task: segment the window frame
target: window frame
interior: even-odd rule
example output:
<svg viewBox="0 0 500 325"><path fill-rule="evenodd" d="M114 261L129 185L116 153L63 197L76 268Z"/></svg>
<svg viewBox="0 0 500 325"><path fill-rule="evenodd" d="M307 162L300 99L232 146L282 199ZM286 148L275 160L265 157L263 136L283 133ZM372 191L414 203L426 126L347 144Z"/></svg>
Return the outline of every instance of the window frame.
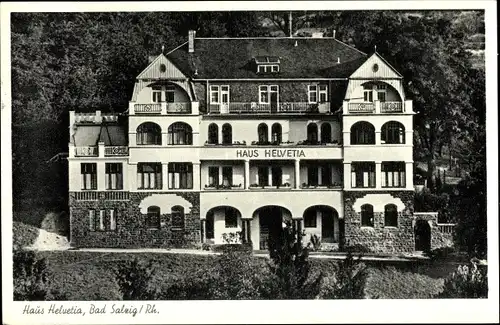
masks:
<svg viewBox="0 0 500 325"><path fill-rule="evenodd" d="M238 228L238 212L236 209L227 207L224 210L224 217L225 225L224 223L225 228ZM230 211L231 211L231 213L227 213Z"/></svg>
<svg viewBox="0 0 500 325"><path fill-rule="evenodd" d="M350 131L350 145L376 145L376 134L375 127L370 122L364 121L358 121L351 126Z"/></svg>
<svg viewBox="0 0 500 325"><path fill-rule="evenodd" d="M207 143L210 144L219 144L219 128L218 124L214 123L210 123L208 126L207 139ZM212 140L216 140L214 142L210 141Z"/></svg>
<svg viewBox="0 0 500 325"><path fill-rule="evenodd" d="M147 210L145 221L145 227L150 230L160 230L161 228L161 208L157 206L149 206ZM153 220L151 219L154 218Z"/></svg>
<svg viewBox="0 0 500 325"><path fill-rule="evenodd" d="M162 132L161 127L157 124L153 122L143 122L137 127L136 132L136 145L140 146L155 145L162 145ZM150 136L152 139L152 141L149 141Z"/></svg>
<svg viewBox="0 0 500 325"><path fill-rule="evenodd" d="M123 163L119 163L115 162L113 163L105 163L105 186L106 190L123 190ZM119 166L118 171L111 170L113 166ZM115 187L111 186L113 185L113 175L117 175L115 177Z"/></svg>
<svg viewBox="0 0 500 325"><path fill-rule="evenodd" d="M233 172L234 174L233 167L231 166L222 166L222 174L221 172L222 178L222 185L226 186L230 186L234 185L233 182ZM226 181L227 179L227 183L226 185Z"/></svg>
<svg viewBox="0 0 500 325"><path fill-rule="evenodd" d="M151 97L152 103L162 103L163 101L163 88L160 86L152 86L151 95L152 93L152 99ZM156 96L159 96L159 100L157 100Z"/></svg>
<svg viewBox="0 0 500 325"><path fill-rule="evenodd" d="M208 186L213 187L219 186L220 184L219 179L220 175L219 170L219 166L208 166L208 172L207 170L208 176ZM213 179L212 183L211 180L211 179ZM213 172L213 176L212 174Z"/></svg>
<svg viewBox="0 0 500 325"><path fill-rule="evenodd" d="M398 220L399 214L397 207L395 204L388 204L384 206L384 227L392 227L397 228L399 224ZM392 207L395 208L390 210L387 208L392 208Z"/></svg>
<svg viewBox="0 0 500 325"><path fill-rule="evenodd" d="M176 205L171 207L171 225L172 229L184 229L185 225L185 211L184 207L179 205ZM178 224L177 222L178 219Z"/></svg>
<svg viewBox="0 0 500 325"><path fill-rule="evenodd" d="M403 161L386 161L381 163L381 188L406 188L406 163ZM399 180L396 185L395 179Z"/></svg>
<svg viewBox="0 0 500 325"><path fill-rule="evenodd" d="M314 104L318 103L318 85L308 85L308 103L310 104ZM313 94L314 98L314 99L311 98Z"/></svg>
<svg viewBox="0 0 500 325"><path fill-rule="evenodd" d="M187 123L178 121L170 124L167 130L167 144L173 146L189 146L193 145L193 130L191 126ZM184 143L179 143L182 138Z"/></svg>
<svg viewBox="0 0 500 325"><path fill-rule="evenodd" d="M360 211L361 217L361 227L367 227L374 228L374 223L375 225L374 218L374 209L373 205L369 204L363 204L361 207L361 213Z"/></svg>
<svg viewBox="0 0 500 325"><path fill-rule="evenodd" d="M376 188L376 172L375 163L368 161L357 161L351 163L351 188ZM364 178L365 173L368 173L367 181L369 185L365 186L365 176ZM358 186L358 182L362 184Z"/></svg>
<svg viewBox="0 0 500 325"><path fill-rule="evenodd" d="M97 163L82 163L80 164L81 170L80 176L81 178L81 190L88 191L93 191L97 190ZM89 172L87 167L91 167ZM89 175L91 176L86 176ZM89 183L91 184L86 184Z"/></svg>
<svg viewBox="0 0 500 325"><path fill-rule="evenodd" d="M139 162L137 165L137 190L156 190L164 188L162 182L163 175L162 169L162 164L158 162ZM144 167L149 167L154 170L152 172L148 171L144 171ZM152 178L154 180L154 184L155 185L151 186L151 182ZM146 177L148 186L145 186L146 182Z"/></svg>
<svg viewBox="0 0 500 325"><path fill-rule="evenodd" d="M317 228L317 221L318 217L317 212L315 209L308 209L304 214L304 228Z"/></svg>
<svg viewBox="0 0 500 325"><path fill-rule="evenodd" d="M172 190L173 189L193 189L194 184L193 183L194 178L193 171L193 163L189 162L168 162L168 188ZM177 188L175 185L177 182L175 175L178 175L179 179L179 185Z"/></svg>

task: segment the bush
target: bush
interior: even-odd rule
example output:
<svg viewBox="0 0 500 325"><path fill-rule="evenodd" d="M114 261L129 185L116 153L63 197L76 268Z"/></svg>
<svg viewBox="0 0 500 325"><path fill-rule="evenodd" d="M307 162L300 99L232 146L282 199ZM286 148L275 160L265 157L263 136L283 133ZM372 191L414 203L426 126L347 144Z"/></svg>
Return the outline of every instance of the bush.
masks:
<svg viewBox="0 0 500 325"><path fill-rule="evenodd" d="M348 254L355 253L370 253L371 251L371 250L368 246L361 244L355 244L353 245L347 246L346 245L345 250Z"/></svg>
<svg viewBox="0 0 500 325"><path fill-rule="evenodd" d="M482 266L478 267L474 262L469 265L460 265L456 271L452 273L449 277L445 279L444 288L443 292L438 296L442 298L488 298L488 285L487 268Z"/></svg>
<svg viewBox="0 0 500 325"><path fill-rule="evenodd" d="M361 256L356 261L349 251L346 258L334 268L334 272L323 279L320 292L317 298L324 299L361 299L365 297L364 290L368 273L366 265L360 261Z"/></svg>
<svg viewBox="0 0 500 325"><path fill-rule="evenodd" d="M65 298L64 295L50 289L50 281L48 280L47 263L45 258L39 259L36 258L36 254L32 251L27 251L19 250L14 252L13 257L13 263L14 301L32 301L55 300L61 300Z"/></svg>
<svg viewBox="0 0 500 325"><path fill-rule="evenodd" d="M322 246L321 242L321 238L315 234L314 234L310 236L310 242L308 243L308 247L312 247L313 252L314 251L318 251L320 250Z"/></svg>
<svg viewBox="0 0 500 325"><path fill-rule="evenodd" d="M154 275L155 269L151 259L148 264L144 264L136 258L134 260L129 262L123 267L119 268L116 272L116 279L124 300L152 300L156 299L157 293L155 289L151 288L151 281Z"/></svg>
<svg viewBox="0 0 500 325"><path fill-rule="evenodd" d="M442 247L434 249L433 250L424 252L424 254L430 258L432 260L434 260L447 259L450 255L454 255L459 252L455 247L451 246L444 246L446 247Z"/></svg>
<svg viewBox="0 0 500 325"><path fill-rule="evenodd" d="M253 249L252 245L248 243L243 243L245 244L225 244L213 245L211 248L212 251L217 252L223 253L228 252L249 252L249 253L253 251Z"/></svg>
<svg viewBox="0 0 500 325"><path fill-rule="evenodd" d="M13 247L15 250L24 248L33 245L39 234L39 229L30 225L27 225L23 223L14 221L13 224Z"/></svg>

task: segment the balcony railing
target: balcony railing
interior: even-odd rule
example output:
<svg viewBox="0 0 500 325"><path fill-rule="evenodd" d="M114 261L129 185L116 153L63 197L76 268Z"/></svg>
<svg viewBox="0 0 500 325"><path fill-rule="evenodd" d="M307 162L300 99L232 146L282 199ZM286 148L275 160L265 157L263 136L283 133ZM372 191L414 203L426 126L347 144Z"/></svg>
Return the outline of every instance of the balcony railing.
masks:
<svg viewBox="0 0 500 325"><path fill-rule="evenodd" d="M105 147L105 156L127 156L128 154L128 147L126 146L111 146L109 147Z"/></svg>
<svg viewBox="0 0 500 325"><path fill-rule="evenodd" d="M375 111L375 107L374 103L349 103L348 105L349 112L354 113L364 113L369 112L371 113Z"/></svg>
<svg viewBox="0 0 500 325"><path fill-rule="evenodd" d="M448 234L452 234L454 232L455 224L439 224L438 222L438 228L441 233Z"/></svg>
<svg viewBox="0 0 500 325"><path fill-rule="evenodd" d="M161 104L157 103L159 104L154 103L156 104L135 104L134 107L134 113L139 114L160 114L162 110L161 108Z"/></svg>
<svg viewBox="0 0 500 325"><path fill-rule="evenodd" d="M98 147L96 146L86 146L82 147L75 147L75 156L78 157L97 157L98 155Z"/></svg>
<svg viewBox="0 0 500 325"><path fill-rule="evenodd" d="M182 113L187 114L191 113L191 103L187 102L175 102L173 103L166 103L167 107L167 110L166 108L167 113L178 113L176 114Z"/></svg>
<svg viewBox="0 0 500 325"><path fill-rule="evenodd" d="M319 112L319 107L323 108L326 112L329 107L329 103L312 104L307 102L282 102L274 106L271 104L261 104L254 102L233 102L225 104L209 104L209 113L216 114L271 114L310 113L315 113Z"/></svg>
<svg viewBox="0 0 500 325"><path fill-rule="evenodd" d="M403 112L403 103L401 102L381 102L381 104L380 108L382 113L388 113L399 112Z"/></svg>

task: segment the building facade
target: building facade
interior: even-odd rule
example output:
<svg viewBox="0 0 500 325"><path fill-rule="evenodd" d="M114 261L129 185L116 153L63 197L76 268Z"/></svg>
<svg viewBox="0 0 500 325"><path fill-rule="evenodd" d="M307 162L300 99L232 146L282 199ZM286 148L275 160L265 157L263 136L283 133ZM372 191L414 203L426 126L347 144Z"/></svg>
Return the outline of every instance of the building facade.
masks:
<svg viewBox="0 0 500 325"><path fill-rule="evenodd" d="M214 244L251 242L254 249L266 249L269 238L279 235L284 222L306 232L305 241L316 234L326 249L363 245L375 252L410 252L431 246L431 234L441 236L430 221L420 230L413 208L413 102L405 97L402 76L376 52L368 55L333 38L196 38L194 32L190 32L187 42L150 60L150 64L137 76L129 107L125 114L84 113L70 112L69 177L71 243L78 247L188 247L202 243Z"/></svg>

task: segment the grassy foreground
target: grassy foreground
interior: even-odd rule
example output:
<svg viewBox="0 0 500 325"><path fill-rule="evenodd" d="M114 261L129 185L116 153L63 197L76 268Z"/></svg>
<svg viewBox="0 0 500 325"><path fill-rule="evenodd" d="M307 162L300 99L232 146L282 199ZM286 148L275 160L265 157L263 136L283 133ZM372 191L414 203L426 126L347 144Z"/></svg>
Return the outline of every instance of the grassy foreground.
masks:
<svg viewBox="0 0 500 325"><path fill-rule="evenodd" d="M156 262L156 274L153 280L153 286L160 288L166 288L173 283L184 280L197 271L210 269L217 261L217 256L161 253L111 253L68 251L55 251L51 252L38 252L37 255L47 259L52 288L65 294L67 300L120 300L121 296L114 277L114 271L126 262L138 258L144 261L152 259ZM418 263L388 263L374 262L369 264L369 274L365 288L365 298L406 299L431 298L443 290L443 278L455 269L456 265L446 264ZM322 271L328 274L336 260L330 260L311 259L312 271L317 272ZM265 268L266 259L254 257L255 269Z"/></svg>

